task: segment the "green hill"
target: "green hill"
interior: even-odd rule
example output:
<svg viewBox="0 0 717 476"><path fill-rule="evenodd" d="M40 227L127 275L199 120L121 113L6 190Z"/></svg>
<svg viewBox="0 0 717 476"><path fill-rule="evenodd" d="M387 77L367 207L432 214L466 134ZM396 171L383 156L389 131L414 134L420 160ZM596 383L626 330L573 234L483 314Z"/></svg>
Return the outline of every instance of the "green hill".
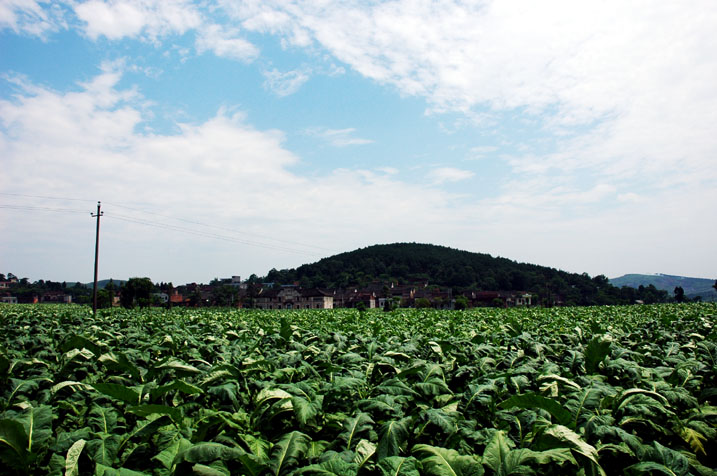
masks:
<svg viewBox="0 0 717 476"><path fill-rule="evenodd" d="M98 289L103 289L108 285L110 281L112 281L114 285L119 287L119 286L123 285L126 281L127 280L109 279L106 279L102 280L98 280ZM84 285L89 288L93 288L93 282L89 282L91 283L85 283Z"/></svg>
<svg viewBox="0 0 717 476"><path fill-rule="evenodd" d="M469 289L489 291L528 291L549 302L557 301L578 305L632 303L638 299L647 302L659 302L667 299L668 295L653 288L644 291L639 296L635 289L629 288L622 290L609 284L608 279L604 276L591 277L586 274L569 273L548 267L517 262L509 259L429 244L407 243L397 243L371 246L325 258L317 262L286 270L271 270L263 280L283 284L299 283L305 287L345 288L354 286L361 287L374 283L425 283L453 288L454 292L462 292Z"/></svg>
<svg viewBox="0 0 717 476"><path fill-rule="evenodd" d="M610 279L610 283L618 287L627 286L635 288L652 285L658 289L667 291L671 296L677 286L682 287L687 297L693 299L697 296L701 296L703 301L717 301L717 292L713 287L716 281L711 279L697 278L660 274L651 275L635 274L628 274L618 278Z"/></svg>

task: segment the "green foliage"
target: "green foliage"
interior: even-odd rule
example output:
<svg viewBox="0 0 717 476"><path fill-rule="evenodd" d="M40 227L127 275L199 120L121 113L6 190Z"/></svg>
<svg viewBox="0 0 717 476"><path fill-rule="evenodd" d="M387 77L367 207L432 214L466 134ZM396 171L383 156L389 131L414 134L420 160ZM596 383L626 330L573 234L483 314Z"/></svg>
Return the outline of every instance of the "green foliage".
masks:
<svg viewBox="0 0 717 476"><path fill-rule="evenodd" d="M484 474L484 470L478 458L474 456L461 455L455 450L449 449L423 444L414 445L413 451L419 459L426 473L435 476L480 476Z"/></svg>
<svg viewBox="0 0 717 476"><path fill-rule="evenodd" d="M610 341L597 336L591 339L586 348L584 353L585 359L585 366L587 374L594 374L599 372L599 364L610 354Z"/></svg>
<svg viewBox="0 0 717 476"><path fill-rule="evenodd" d="M152 304L151 296L154 286L150 279L145 277L146 278L131 278L121 287L120 302L123 307L128 308L132 308L137 305L141 307L146 307Z"/></svg>
<svg viewBox="0 0 717 476"><path fill-rule="evenodd" d="M428 309L396 310L386 314L376 310L292 311L111 309L94 316L85 308L72 306L0 306L0 462L3 474L247 475L334 474L434 475L527 474L595 475L606 474L710 474L717 448L717 341L714 331L715 304L692 303L631 307L530 309L475 309L453 312Z"/></svg>

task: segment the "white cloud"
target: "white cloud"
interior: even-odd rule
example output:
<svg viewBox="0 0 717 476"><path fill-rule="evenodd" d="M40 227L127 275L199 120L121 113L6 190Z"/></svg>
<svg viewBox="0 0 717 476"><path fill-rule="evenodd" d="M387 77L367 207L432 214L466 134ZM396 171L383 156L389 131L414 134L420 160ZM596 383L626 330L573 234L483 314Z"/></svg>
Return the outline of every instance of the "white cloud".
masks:
<svg viewBox="0 0 717 476"><path fill-rule="evenodd" d="M373 140L356 137L353 136L356 131L355 128L336 129L320 128L311 128L306 130L307 134L321 139L336 147L344 147L354 145L361 145L370 144L374 142Z"/></svg>
<svg viewBox="0 0 717 476"><path fill-rule="evenodd" d="M249 62L255 59L259 54L258 48L248 41L238 36L239 29L227 30L220 25L213 24L202 27L198 34L196 45L200 54L210 49L217 57L224 57L241 61Z"/></svg>
<svg viewBox="0 0 717 476"><path fill-rule="evenodd" d="M475 175L474 172L450 167L440 167L431 171L429 178L435 183L439 184L447 182L455 182L469 179Z"/></svg>
<svg viewBox="0 0 717 476"><path fill-rule="evenodd" d="M278 96L283 97L293 94L298 91L303 84L309 79L309 75L304 70L295 70L284 72L273 69L274 70L264 72L265 81L263 86Z"/></svg>
<svg viewBox="0 0 717 476"><path fill-rule="evenodd" d="M255 130L242 115L219 111L215 117L198 124L180 124L177 134L149 134L138 131L147 104L138 91L117 88L122 74L107 66L101 74L70 92L53 91L18 78L25 90L12 100L0 100L0 153L3 158L3 173L0 179L0 189L15 193L64 197L87 197L89 201L102 200L106 208L103 229L111 236L103 241L111 250L106 267L120 273L151 273L152 269L176 270L185 265L180 274L191 280L191 267L207 268L206 259L216 259L216 267L226 264L227 255L213 257L216 241L197 245L197 238L124 222L121 216L138 216L117 206L146 207L161 213L263 234L269 237L330 248L363 245L360 236L392 236L397 240L409 240L412 217L420 212L425 223L442 223L447 217L440 210L451 202L450 195L392 179L390 174L359 170L339 169L324 176L308 178L290 172L300 159L283 147L283 133L271 130ZM47 229L37 222L13 221L13 234L5 237L8 241L25 240L25 249L33 248L31 236L47 237L61 230L82 242L81 236L59 220L49 220ZM249 247L247 260L260 267L276 261L275 253ZM181 248L195 242L197 254L190 253L179 261L165 252L169 242ZM148 246L157 252L140 262ZM3 210L0 220L9 221L8 210ZM165 221L141 216L152 223ZM396 217L394 210L401 209L403 215ZM315 258L327 253L314 251ZM72 269L71 261L62 266Z"/></svg>
<svg viewBox="0 0 717 476"><path fill-rule="evenodd" d="M0 29L8 28L17 33L22 33L37 36L44 36L50 32L56 31L65 26L64 13L60 5L54 4L46 9L41 5L46 2L34 0L2 0L0 3Z"/></svg>
<svg viewBox="0 0 717 476"><path fill-rule="evenodd" d="M492 154L497 151L499 147L493 146L477 146L471 148L469 154L469 160L478 160L483 159L495 154Z"/></svg>
<svg viewBox="0 0 717 476"><path fill-rule="evenodd" d="M245 1L241 6L226 8L246 29L279 35L287 41L307 37L359 73L379 83L394 86L404 94L425 97L432 112L458 111L472 117L487 111L494 116L493 126L499 127L496 114L517 112L532 118L557 140L554 153L526 156L511 162L519 173L529 169L533 173L556 169L567 171L585 170L612 177L670 175L680 168L695 168L715 174L712 164L717 142L712 126L717 120L717 58L713 53L717 48L717 11L710 0L685 3L623 2L618 0L596 3L555 0L546 2L510 1L465 2L449 0L426 2L402 0L369 3L352 0L338 2L288 1Z"/></svg>
<svg viewBox="0 0 717 476"><path fill-rule="evenodd" d="M31 213L0 212L5 243L0 255L5 265L32 278L68 279L62 276L48 276L42 269L76 270L78 259L87 261L86 271L73 271L79 280L91 277L93 225L88 216L96 200L102 200L104 208L101 269L104 276L150 275L154 280L205 280L243 270L265 273L270 266L295 266L333 253L379 242L412 241L438 243L591 274L633 271L683 273L688 265L693 273L710 274L714 263L703 256L717 230L711 214L717 191L710 183L696 188L688 184L651 194L650 200L635 202L623 186L600 181L581 189L565 178L562 183L516 177L499 196L473 201L447 193L438 187L407 183L393 170L337 169L322 176L303 176L292 171L301 159L284 148L282 132L252 128L245 116L221 110L207 122L180 124L176 134L148 134L138 131L147 105L138 90L117 88L122 74L108 64L100 75L69 92L52 91L15 77L24 90L11 100L0 100L0 155L3 159L0 189L10 193L87 198L86 211L72 218L50 214L45 220ZM200 234L190 235L162 226L168 219L138 212L137 207L195 222L223 226L223 230L174 221ZM644 249L646 237L650 237L650 253L668 257L659 269L645 269L646 258L635 251ZM434 176L448 180L468 178L471 172L445 168L434 170ZM310 255L286 254L285 248L306 249L315 245ZM153 227L122 221L128 218L148 221ZM64 253L47 253L59 244ZM35 263L29 271L19 269L29 263Z"/></svg>
<svg viewBox="0 0 717 476"><path fill-rule="evenodd" d="M116 40L127 37L144 37L152 41L167 34L182 34L191 29L199 27L202 21L201 16L194 4L187 0L89 0L73 6L78 18L85 23L84 28L87 35L93 39L103 36L112 40Z"/></svg>
<svg viewBox="0 0 717 476"><path fill-rule="evenodd" d="M255 130L243 116L220 111L213 119L197 124L182 124L176 135L138 133L148 107L138 91L117 89L120 73L111 68L72 92L51 91L16 78L26 89L15 99L0 102L0 155L3 159L2 189L45 190L68 194L79 188L90 196L109 195L203 215L220 204L216 222L251 216L254 226L279 236L307 236L312 241L346 249L362 235L370 241L413 240L431 241L533 261L530 256L543 256L542 263L570 268L570 263L585 263L585 249L595 250L592 264L576 271L602 272L606 255L619 266L640 265L634 251L644 245L645 236L660 236L655 246L663 256L687 243L682 259L714 269L714 262L697 255L710 247L705 238L717 234L710 206L715 203L717 96L713 91L717 80L717 12L711 1L657 2L484 1L477 3L448 0L363 2L356 0L333 2L261 0L219 1L235 25L214 23L220 16L187 1L89 1L72 3L88 38L132 38L154 41L194 30L197 50L249 62L257 53L239 34L247 31L280 36L281 45L323 51L323 64L337 63L383 85L426 100L430 113L458 112L470 121L455 121L514 140L504 148L521 151L506 159L511 172L494 185L500 192L469 204L439 190L401 182L397 175L378 170L337 170L324 177L305 178L291 171L300 159L284 148L280 131ZM62 14L44 2L9 0L0 3L0 27L27 34L42 35L63 27ZM296 93L312 74L323 74L320 64L293 71L267 70L265 87L280 96ZM432 171L437 183L470 178L471 172L445 167ZM358 140L351 129L319 130L338 146ZM508 129L527 120L533 128L519 144ZM494 149L472 149L472 156L493 157ZM675 253L675 269L647 270L678 273L680 253Z"/></svg>
<svg viewBox="0 0 717 476"><path fill-rule="evenodd" d="M388 175L395 175L399 173L399 169L398 169L394 167L380 167L375 170L377 170L384 173Z"/></svg>

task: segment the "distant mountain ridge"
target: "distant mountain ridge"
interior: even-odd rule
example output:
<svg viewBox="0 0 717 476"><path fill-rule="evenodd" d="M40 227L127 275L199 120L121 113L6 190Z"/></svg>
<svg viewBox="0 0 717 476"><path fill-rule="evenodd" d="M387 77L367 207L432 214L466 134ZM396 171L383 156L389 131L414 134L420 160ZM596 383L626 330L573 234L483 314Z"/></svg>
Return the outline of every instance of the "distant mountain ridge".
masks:
<svg viewBox="0 0 717 476"><path fill-rule="evenodd" d="M693 299L697 296L701 296L703 301L717 301L717 292L713 287L715 279L696 278L662 274L649 275L641 274L627 274L618 278L610 279L610 283L618 287L626 286L638 289L640 285L645 286L653 285L655 288L667 291L671 296L677 286L682 287L687 297Z"/></svg>

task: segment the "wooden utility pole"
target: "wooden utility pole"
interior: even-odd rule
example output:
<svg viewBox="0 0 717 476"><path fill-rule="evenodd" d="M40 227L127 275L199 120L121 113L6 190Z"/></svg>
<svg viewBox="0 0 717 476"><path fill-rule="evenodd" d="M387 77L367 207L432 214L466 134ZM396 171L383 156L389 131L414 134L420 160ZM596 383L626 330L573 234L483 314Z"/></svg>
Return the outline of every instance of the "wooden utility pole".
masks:
<svg viewBox="0 0 717 476"><path fill-rule="evenodd" d="M92 214L91 212L91 216L97 218L96 225L96 240L95 247L94 270L93 300L93 315L95 315L97 310L97 297L98 275L98 263L99 241L100 217L104 214L101 211L101 202L98 201L97 206L97 214Z"/></svg>

